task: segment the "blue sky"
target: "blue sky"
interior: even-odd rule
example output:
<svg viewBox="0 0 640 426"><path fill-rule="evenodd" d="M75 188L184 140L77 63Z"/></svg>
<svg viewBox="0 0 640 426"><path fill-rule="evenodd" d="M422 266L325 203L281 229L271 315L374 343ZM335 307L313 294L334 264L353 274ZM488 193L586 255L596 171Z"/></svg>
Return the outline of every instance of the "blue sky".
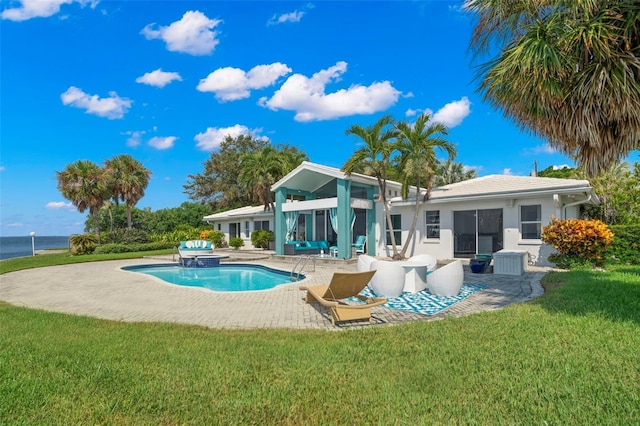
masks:
<svg viewBox="0 0 640 426"><path fill-rule="evenodd" d="M82 232L86 214L80 214L57 192L55 173L76 160L90 160L100 164L117 154L131 154L154 173L139 208L173 208L188 200L183 188L189 174L202 173L204 163L226 134L249 133L275 143L289 143L308 153L311 161L339 168L358 147L358 141L344 132L352 124L371 125L385 113L409 122L426 109L450 128L449 140L457 145L457 161L477 169L478 175L499 174L529 175L535 160L541 169L550 165L573 164L572 160L549 149L543 140L521 133L515 125L484 103L477 92L468 44L473 21L461 9L462 1L321 1L307 2L285 1L169 1L3 0L1 4L0 173L0 235L66 235Z"/></svg>

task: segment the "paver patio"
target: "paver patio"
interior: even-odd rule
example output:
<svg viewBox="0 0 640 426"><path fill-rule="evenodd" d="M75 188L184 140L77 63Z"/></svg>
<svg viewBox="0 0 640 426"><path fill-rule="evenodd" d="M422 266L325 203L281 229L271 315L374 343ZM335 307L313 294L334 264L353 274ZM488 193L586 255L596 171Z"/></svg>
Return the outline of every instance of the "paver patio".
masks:
<svg viewBox="0 0 640 426"><path fill-rule="evenodd" d="M171 255L162 259L135 259L75 264L24 270L0 275L0 300L19 306L128 322L170 322L197 325L213 328L237 329L277 328L338 330L368 325L364 322L332 326L329 311L317 304L305 304L304 299L305 292L298 289L301 282L282 285L270 290L246 292L214 292L210 290L172 285L151 276L120 270L122 266L171 262ZM542 294L540 281L546 270L539 268L532 268L522 276L465 273L465 284L484 284L487 288L478 292L435 315L428 316L380 307L372 309L373 320L376 325L398 324L403 322L432 320L490 310L529 300ZM329 282L335 270L356 270L356 263L319 263L308 274L304 284L319 284ZM279 262L267 256L243 259L239 256L234 259L247 263L255 263L289 271L292 264Z"/></svg>

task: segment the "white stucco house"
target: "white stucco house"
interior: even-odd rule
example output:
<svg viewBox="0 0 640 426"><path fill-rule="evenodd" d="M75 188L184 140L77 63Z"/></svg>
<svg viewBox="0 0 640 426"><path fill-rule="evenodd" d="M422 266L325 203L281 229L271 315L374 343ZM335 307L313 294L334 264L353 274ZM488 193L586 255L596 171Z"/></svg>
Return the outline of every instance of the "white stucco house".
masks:
<svg viewBox="0 0 640 426"><path fill-rule="evenodd" d="M503 250L525 250L535 264L546 265L548 255L553 250L540 240L541 229L553 218L578 218L580 205L600 203L588 181L580 180L502 175L490 175L433 189L428 201L420 203L416 231L406 255L431 254L440 259L471 258L478 254L490 254ZM276 210L265 212L263 207L246 207L208 216L203 219L226 234L227 239L236 236L244 237L246 246L251 248L250 233L257 228L274 230L276 255L285 254L285 245L293 241L310 240L326 240L339 258L352 258L351 245L358 235L366 235L366 253L373 256L391 255L391 235L387 228L383 205L379 200L377 180L373 177L359 174L347 175L339 169L308 162L303 163L271 187L276 195ZM399 247L406 242L415 209L415 198L403 199L399 197L401 185L396 182L387 182L387 193L396 242Z"/></svg>

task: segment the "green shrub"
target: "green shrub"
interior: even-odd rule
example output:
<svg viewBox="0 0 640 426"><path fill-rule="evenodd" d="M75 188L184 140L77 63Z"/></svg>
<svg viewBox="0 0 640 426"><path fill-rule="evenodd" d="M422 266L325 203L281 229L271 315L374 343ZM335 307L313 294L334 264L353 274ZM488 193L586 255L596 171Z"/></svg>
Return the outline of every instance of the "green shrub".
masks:
<svg viewBox="0 0 640 426"><path fill-rule="evenodd" d="M227 243L226 242L224 233L216 230L209 229L200 232L199 238L205 240L211 241L216 248L227 247Z"/></svg>
<svg viewBox="0 0 640 426"><path fill-rule="evenodd" d="M89 254L93 252L96 247L97 243L97 236L94 234L77 234L73 235L69 238L70 244L70 249L72 254L76 255L80 255Z"/></svg>
<svg viewBox="0 0 640 426"><path fill-rule="evenodd" d="M239 248L244 246L244 242L242 238L236 237L232 238L231 238L229 242L229 246L234 248L236 250L240 249Z"/></svg>
<svg viewBox="0 0 640 426"><path fill-rule="evenodd" d="M615 235L613 243L607 250L606 254L609 259L616 263L639 265L640 263L640 225L612 225L611 228Z"/></svg>
<svg viewBox="0 0 640 426"><path fill-rule="evenodd" d="M96 247L94 254L103 254L124 253L148 251L167 249L175 247L176 244L169 242L151 242L153 243L130 244L106 244Z"/></svg>
<svg viewBox="0 0 640 426"><path fill-rule="evenodd" d="M211 240L213 243L215 247L219 248L228 247L228 245L225 238L225 234L220 231L214 231L214 232L211 236Z"/></svg>
<svg viewBox="0 0 640 426"><path fill-rule="evenodd" d="M257 230L252 232L251 237L251 241L253 246L265 249L269 249L269 243L274 241L274 235L272 231L266 230Z"/></svg>
<svg viewBox="0 0 640 426"><path fill-rule="evenodd" d="M151 241L149 237L148 233L142 230L136 229L121 228L105 234L103 241L105 243L117 243L126 244L147 243Z"/></svg>
<svg viewBox="0 0 640 426"><path fill-rule="evenodd" d="M549 260L557 264L564 259L571 259L591 264L596 266L600 266L604 263L606 251L613 241L614 235L604 222L597 220L569 219L562 220L554 218L547 226L543 227L541 237L542 241L550 245L560 253L549 255Z"/></svg>

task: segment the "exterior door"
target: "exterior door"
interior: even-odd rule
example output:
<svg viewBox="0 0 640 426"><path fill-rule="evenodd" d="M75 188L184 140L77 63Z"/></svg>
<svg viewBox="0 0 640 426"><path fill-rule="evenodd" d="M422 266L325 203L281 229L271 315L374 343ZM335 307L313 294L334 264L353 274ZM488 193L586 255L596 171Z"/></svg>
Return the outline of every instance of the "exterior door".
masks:
<svg viewBox="0 0 640 426"><path fill-rule="evenodd" d="M503 248L503 209L486 209L479 210L454 211L454 257L459 258L471 258L478 254L491 254Z"/></svg>

